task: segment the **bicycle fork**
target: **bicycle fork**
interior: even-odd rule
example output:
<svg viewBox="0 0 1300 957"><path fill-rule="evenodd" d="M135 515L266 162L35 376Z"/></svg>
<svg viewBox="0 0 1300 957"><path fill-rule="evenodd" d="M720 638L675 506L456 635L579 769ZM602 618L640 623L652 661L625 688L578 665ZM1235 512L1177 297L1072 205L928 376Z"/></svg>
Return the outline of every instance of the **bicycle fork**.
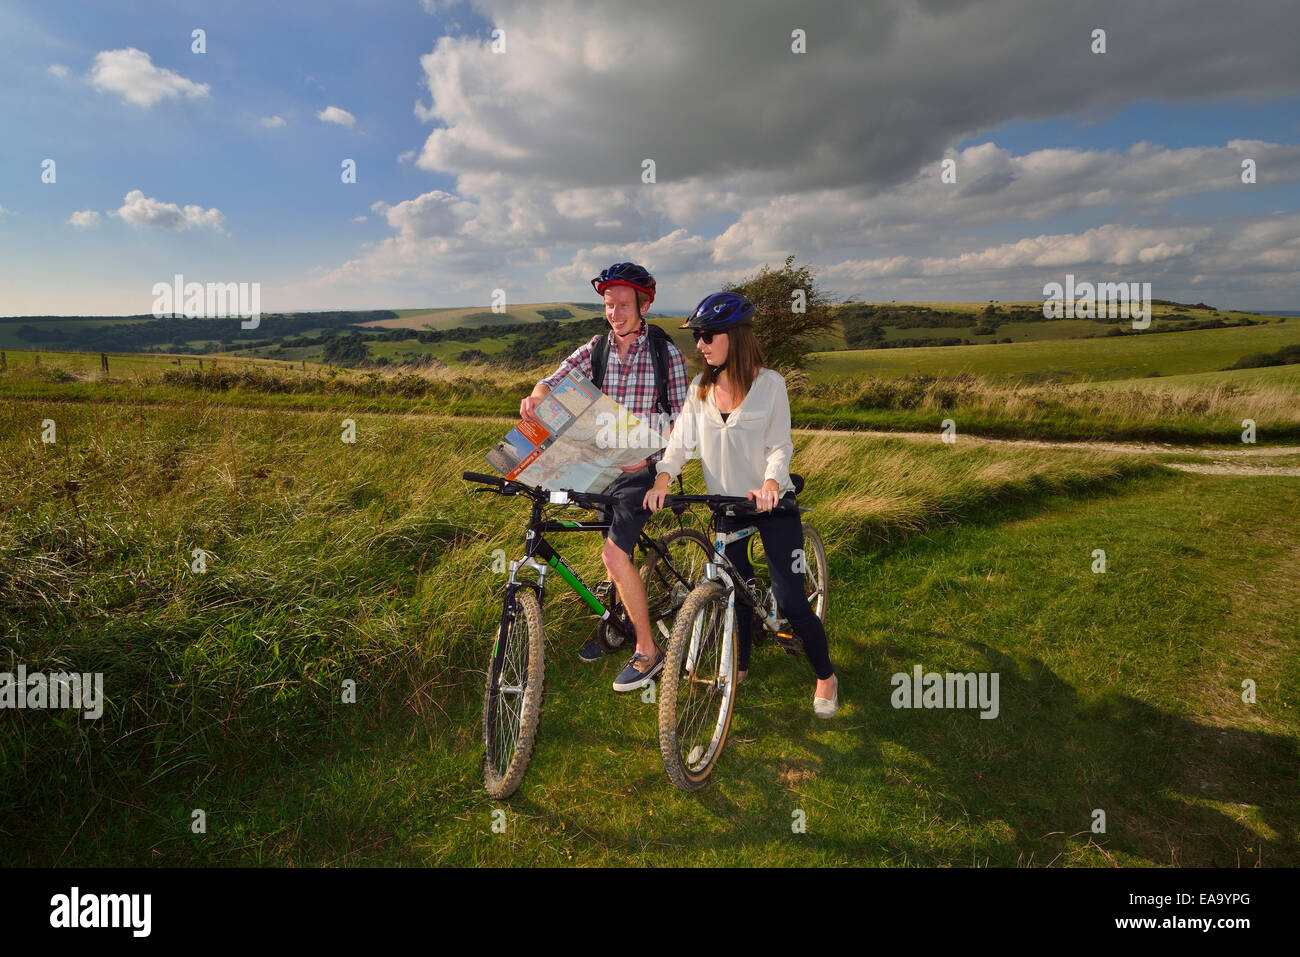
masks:
<svg viewBox="0 0 1300 957"><path fill-rule="evenodd" d="M725 681L723 676L733 674L733 656L736 616L735 611L736 597L735 588L729 576L717 563L710 562L705 564L705 578L723 585L728 600L723 622L722 643L722 653L720 665L719 684ZM704 649L705 639L701 633L705 625L697 618L693 627L684 665L687 672L693 676L697 670L699 656ZM709 627L716 628L712 623Z"/></svg>

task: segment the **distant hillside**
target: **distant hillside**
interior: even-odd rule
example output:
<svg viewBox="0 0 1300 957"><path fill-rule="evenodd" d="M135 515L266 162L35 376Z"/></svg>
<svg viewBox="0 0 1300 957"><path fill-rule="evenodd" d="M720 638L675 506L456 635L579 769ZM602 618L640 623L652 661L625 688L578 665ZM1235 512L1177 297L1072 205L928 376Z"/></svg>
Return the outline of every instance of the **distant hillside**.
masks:
<svg viewBox="0 0 1300 957"><path fill-rule="evenodd" d="M0 349L76 350L115 353L230 354L296 362L322 362L346 366L495 366L525 368L556 360L605 327L602 303L557 301L514 305L498 314L486 306L358 312L350 311L264 315L256 330L243 330L238 319L155 319L151 317L17 317L0 320ZM839 323L809 350L842 360L818 364L821 369L909 368L908 349L945 353L920 364L928 368L961 368L976 354L993 369L1020 367L1024 354L1007 346L1060 343L1041 354L1052 356L1051 375L1070 368L1069 357L1080 340L1146 337L1162 333L1282 324L1287 320L1193 304L1152 300L1150 328L1135 332L1128 318L1044 318L1041 302L845 303L832 307ZM668 331L683 353L692 359L697 353L690 333L679 328L682 318L650 313L653 322ZM993 347L992 353L946 354L959 345ZM1219 368L1243 358L1243 353L1227 354ZM1206 371L1205 366L1179 371Z"/></svg>
<svg viewBox="0 0 1300 957"><path fill-rule="evenodd" d="M548 320L561 322L587 319L603 314L603 305L599 303L548 302L525 304L508 304L505 313L494 313L488 306L477 306L421 310L398 310L396 318L364 323L369 328L427 330L443 331L456 328L478 328L543 322Z"/></svg>

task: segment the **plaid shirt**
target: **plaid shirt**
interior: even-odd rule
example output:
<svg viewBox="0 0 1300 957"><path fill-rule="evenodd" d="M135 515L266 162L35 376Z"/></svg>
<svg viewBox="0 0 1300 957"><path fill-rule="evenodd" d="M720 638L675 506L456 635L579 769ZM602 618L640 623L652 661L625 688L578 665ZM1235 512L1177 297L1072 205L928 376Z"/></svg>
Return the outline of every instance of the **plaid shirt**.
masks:
<svg viewBox="0 0 1300 957"><path fill-rule="evenodd" d="M643 331L630 346L625 360L620 356L612 330L607 333L610 343L602 391L624 406L634 415L642 417L655 411L657 396L652 348L647 333ZM685 360L675 344L668 343L668 374L667 393L670 407L668 411L675 421L685 402L688 386ZM588 378L592 377L592 353L603 336L598 334L563 360L555 373L540 382L552 389L570 373L575 370ZM660 457L657 452L650 460Z"/></svg>
<svg viewBox="0 0 1300 957"><path fill-rule="evenodd" d="M650 334L642 331L629 347L627 360L621 358L612 328L607 334L610 339L610 354L604 363L604 383L600 390L636 416L643 417L654 411L660 395L654 386L654 347L650 345ZM668 342L668 412L674 422L686 401L686 362L677 346ZM542 380L548 389L554 389L567 374L576 370L591 379L591 351L601 339L601 335L593 335L590 341L578 346L551 376ZM647 462L658 462L664 455L662 449L646 456ZM670 425L660 430L666 440L671 429Z"/></svg>

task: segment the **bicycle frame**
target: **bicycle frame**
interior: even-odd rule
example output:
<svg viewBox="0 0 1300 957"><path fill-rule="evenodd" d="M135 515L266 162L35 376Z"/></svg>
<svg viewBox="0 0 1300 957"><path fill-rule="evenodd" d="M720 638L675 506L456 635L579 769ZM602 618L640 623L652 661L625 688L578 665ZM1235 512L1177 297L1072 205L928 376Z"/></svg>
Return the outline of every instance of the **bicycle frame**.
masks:
<svg viewBox="0 0 1300 957"><path fill-rule="evenodd" d="M759 616L764 628L776 634L789 622L777 614L774 602L760 601L760 595L746 582L725 554L727 546L750 537L758 533L758 527L751 525L729 532L714 529L714 549L717 560L705 565L705 579L720 581L732 594L732 604L734 608L734 596L738 592L747 605ZM771 604L771 609L761 606Z"/></svg>
<svg viewBox="0 0 1300 957"><path fill-rule="evenodd" d="M579 522L544 519L542 502L534 500L529 523L525 536L525 556L509 563L509 576L507 584L507 598L519 587L530 587L537 593L539 603L543 600L546 575L552 568L568 586L603 620L610 618L612 613L590 589L577 571L572 568L544 537L545 532L606 532L612 525L608 522ZM532 568L537 574L536 582L521 579L517 573L524 567Z"/></svg>
<svg viewBox="0 0 1300 957"><path fill-rule="evenodd" d="M569 521L544 518L542 502L534 500L525 539L525 556L510 563L506 597L510 599L519 587L531 587L537 595L539 603L543 603L546 574L553 569L601 621L608 621L614 617L613 611L604 604L587 585L578 572L572 568L546 539L544 533L587 532L604 532L610 529L612 523L601 521ZM654 551L665 561L665 567L685 585L693 584L685 581L657 540L650 537L643 531L639 534L638 545L644 552ZM520 578L519 570L526 567L533 569L538 576L535 582ZM509 624L505 617L500 625L503 629ZM622 627L616 618L611 624ZM514 607L508 601L505 607Z"/></svg>

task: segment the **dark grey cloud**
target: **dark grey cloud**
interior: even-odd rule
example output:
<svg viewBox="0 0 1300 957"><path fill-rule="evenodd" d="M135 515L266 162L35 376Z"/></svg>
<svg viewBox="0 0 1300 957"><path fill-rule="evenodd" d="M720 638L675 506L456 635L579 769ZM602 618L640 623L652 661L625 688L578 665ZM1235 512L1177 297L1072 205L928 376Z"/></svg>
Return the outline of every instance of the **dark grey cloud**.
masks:
<svg viewBox="0 0 1300 957"><path fill-rule="evenodd" d="M475 7L506 32L507 52L494 55L476 42L444 39L424 62L433 98L423 103L424 115L446 125L432 134L419 161L427 168L451 172L496 170L534 182L568 186L626 186L637 183L643 158L655 159L659 183L758 171L771 193L859 184L870 188L896 183L963 137L1004 123L1080 113L1102 115L1141 100L1184 102L1236 96L1274 96L1300 93L1293 38L1300 32L1300 6L1286 1L1226 5L1219 0L1070 4L1023 0L989 0L979 3L777 3L748 0L641 2L610 0L523 4L476 0ZM791 53L791 30L805 30L808 53ZM1090 52L1093 29L1106 30L1107 53Z"/></svg>

